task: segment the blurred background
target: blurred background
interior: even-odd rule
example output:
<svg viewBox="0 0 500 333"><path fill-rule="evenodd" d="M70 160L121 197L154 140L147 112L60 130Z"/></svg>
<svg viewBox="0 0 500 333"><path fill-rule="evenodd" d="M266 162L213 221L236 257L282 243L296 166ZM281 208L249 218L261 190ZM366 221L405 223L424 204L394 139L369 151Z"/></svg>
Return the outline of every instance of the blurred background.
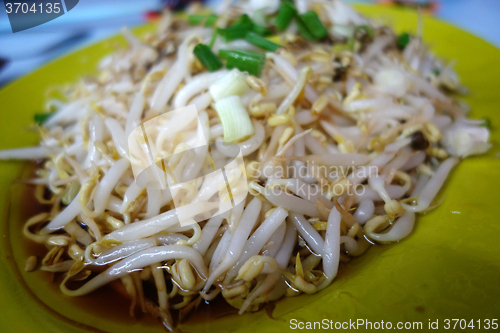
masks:
<svg viewBox="0 0 500 333"><path fill-rule="evenodd" d="M8 19L4 6L0 4L0 87L20 76L32 71L45 63L74 50L88 45L117 33L121 27L126 26L132 27L154 19L156 13L165 7L180 9L189 4L190 0L80 0L77 6L72 10L54 20L39 26L13 34ZM437 17L474 34L500 47L500 0L343 0L352 3L382 3L386 5L414 7L418 4ZM217 0L205 1L209 5Z"/></svg>

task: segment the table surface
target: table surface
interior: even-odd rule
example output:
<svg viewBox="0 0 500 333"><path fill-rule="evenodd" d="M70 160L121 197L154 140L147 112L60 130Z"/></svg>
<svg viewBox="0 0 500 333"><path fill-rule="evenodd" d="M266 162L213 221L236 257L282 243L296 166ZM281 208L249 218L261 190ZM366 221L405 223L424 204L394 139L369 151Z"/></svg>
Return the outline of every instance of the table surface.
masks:
<svg viewBox="0 0 500 333"><path fill-rule="evenodd" d="M12 33L4 7L0 4L0 63L5 62L4 66L0 68L0 86L5 84L24 74L34 70L45 63L66 53L90 44L114 34L123 26L133 26L146 22L146 12L160 9L162 5L162 0L86 0L79 2L75 8L57 19L37 27L16 33ZM470 32L500 47L500 0L436 0L435 16L441 19ZM377 2L377 0L351 0L347 2L367 3ZM417 2L423 0L407 0Z"/></svg>

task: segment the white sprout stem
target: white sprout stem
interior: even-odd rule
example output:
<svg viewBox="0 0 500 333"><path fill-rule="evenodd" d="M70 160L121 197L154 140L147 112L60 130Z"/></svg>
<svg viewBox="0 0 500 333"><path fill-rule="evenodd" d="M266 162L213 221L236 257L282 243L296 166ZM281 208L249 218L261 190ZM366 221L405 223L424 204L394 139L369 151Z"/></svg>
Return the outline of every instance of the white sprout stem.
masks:
<svg viewBox="0 0 500 333"><path fill-rule="evenodd" d="M289 259L292 254L294 246L295 246L297 237L297 232L293 225L288 221L286 224L286 231L282 245L279 250L275 258L277 262L280 269L285 269L288 265ZM244 313L247 308L248 308L255 298L269 291L273 288L280 289L275 287L279 282L283 280L281 271L278 270L266 276L266 277L263 283L259 286L248 296L240 309L239 314Z"/></svg>
<svg viewBox="0 0 500 333"><path fill-rule="evenodd" d="M167 234L159 234L155 236L155 237L161 245L172 245L179 241L179 240L188 241L189 239L188 237L182 234L176 233L169 233Z"/></svg>
<svg viewBox="0 0 500 333"><path fill-rule="evenodd" d="M275 189L271 190L266 188L263 194L264 194L267 200L276 206L280 206L286 209L300 214L307 215L311 217L319 217L321 216L315 204L307 200L296 197L283 191L277 190Z"/></svg>
<svg viewBox="0 0 500 333"><path fill-rule="evenodd" d="M146 188L138 186L136 182L133 182L127 189L124 195L122 204L120 208L120 213L123 214L125 213L131 203L136 200L139 196L144 190Z"/></svg>
<svg viewBox="0 0 500 333"><path fill-rule="evenodd" d="M41 230L40 229L40 234L44 235L64 227L66 225L74 219L81 211L81 207L79 201L78 195L77 194L70 204L61 212L46 226Z"/></svg>
<svg viewBox="0 0 500 333"><path fill-rule="evenodd" d="M289 62L283 57L275 53L266 53L266 57L273 59L275 65L283 71L286 75L290 81L298 81L299 77L299 74L293 65ZM319 95L309 84L305 84L305 97L312 103L318 99Z"/></svg>
<svg viewBox="0 0 500 333"><path fill-rule="evenodd" d="M299 179L295 178L291 178L287 179L277 179L270 181L267 187L271 189L278 185L284 187L289 190L296 195L315 204L318 199L322 198L328 201L326 197L321 194L321 190L317 184L308 184Z"/></svg>
<svg viewBox="0 0 500 333"><path fill-rule="evenodd" d="M192 80L181 89L177 92L174 98L173 103L174 108L177 109L186 106L191 98L196 95L207 89L218 79L226 74L228 70L223 70L212 73L206 73L200 74L192 78Z"/></svg>
<svg viewBox="0 0 500 333"><path fill-rule="evenodd" d="M97 265L106 265L116 261L120 260L129 256L133 254L155 246L157 245L156 239L152 238L147 238L145 239L135 240L121 244L102 254L96 259L90 257L86 258L86 261L92 264Z"/></svg>
<svg viewBox="0 0 500 333"><path fill-rule="evenodd" d="M325 149L325 153L321 154L316 154L303 156L299 157L297 156L292 156L285 159L292 160L297 160L305 162L330 166L358 166L366 164L369 160L368 156L364 154L348 153L350 154L328 154Z"/></svg>
<svg viewBox="0 0 500 333"><path fill-rule="evenodd" d="M112 232L104 237L102 238L105 239L114 240L122 242L133 240L135 239L149 237L179 223L179 221L175 208L152 218L128 224ZM217 204L205 202L197 202L197 203L184 206L182 208L186 209L183 217L187 219L191 218L199 214L213 209L218 207Z"/></svg>
<svg viewBox="0 0 500 333"><path fill-rule="evenodd" d="M140 269L155 263L173 259L186 259L191 263L202 278L205 278L207 274L207 269L200 254L195 250L189 247L177 245L167 245L147 249L130 256L118 262L88 282L78 289L74 290L70 290L63 284L61 284L61 289L67 296L81 296L89 293L105 285L110 282L128 274L138 269Z"/></svg>
<svg viewBox="0 0 500 333"><path fill-rule="evenodd" d="M275 113L276 114L282 114L286 112L289 108L295 101L300 93L303 89L307 82L307 80L312 70L311 68L306 66L302 69L295 85L287 96L282 102L279 106Z"/></svg>
<svg viewBox="0 0 500 333"><path fill-rule="evenodd" d="M125 130L126 140L128 148L128 138L134 129L139 126L141 122L141 118L144 108L145 102L145 98L141 90L135 96L128 114Z"/></svg>
<svg viewBox="0 0 500 333"><path fill-rule="evenodd" d="M226 251L224 252L222 261L218 265L211 273L207 281L203 290L206 293L214 282L223 274L235 264L242 253L249 235L257 221L262 205L261 201L257 198L254 198L248 205L243 214L240 223L240 225L233 234L231 241ZM226 233L230 234L228 230ZM223 246L220 243L219 246Z"/></svg>
<svg viewBox="0 0 500 333"><path fill-rule="evenodd" d="M309 135L305 136L304 141L306 148L310 150L313 154L321 155L326 154L328 153L326 149L316 139Z"/></svg>
<svg viewBox="0 0 500 333"><path fill-rule="evenodd" d="M104 210L106 206L110 196L115 186L123 175L128 169L130 165L129 161L123 158L118 161L111 167L97 186L95 191L94 204L95 214L101 214Z"/></svg>
<svg viewBox="0 0 500 333"><path fill-rule="evenodd" d="M147 202L146 214L145 218L151 218L159 214L161 208L162 190L158 188L152 187L148 187L147 190L148 199Z"/></svg>
<svg viewBox="0 0 500 333"><path fill-rule="evenodd" d="M386 232L382 233L368 232L367 235L370 239L383 243L387 243L394 242L401 240L409 235L412 231L414 226L415 218L415 213L410 211L406 211L404 215L394 222L394 225Z"/></svg>
<svg viewBox="0 0 500 333"><path fill-rule="evenodd" d="M188 65L190 57L189 52L189 45L194 38L199 38L195 35L192 35L184 40L179 47L177 54L177 59L170 69L158 85L151 100L151 109L157 112L158 114L163 112L163 110L175 91L178 85L182 82L188 71Z"/></svg>
<svg viewBox="0 0 500 333"><path fill-rule="evenodd" d="M401 170L405 171L413 169L424 162L426 157L426 153L422 151L418 151L418 152L411 156L408 160L401 168Z"/></svg>
<svg viewBox="0 0 500 333"><path fill-rule="evenodd" d="M438 168L435 173L428 182L423 188L418 198L418 202L416 206L412 206L404 203L402 205L406 210L415 212L419 212L429 207L429 206L441 188L447 178L453 167L460 161L456 158L447 158Z"/></svg>
<svg viewBox="0 0 500 333"><path fill-rule="evenodd" d="M87 104L89 100L83 99L68 104L58 110L55 114L50 117L44 125L48 128L52 127L59 124L69 123L75 121L81 117L83 113L87 111Z"/></svg>
<svg viewBox="0 0 500 333"><path fill-rule="evenodd" d="M238 204L232 209L229 217L227 220L229 228L229 233L234 233L238 226L241 220L244 208L245 201L243 201Z"/></svg>
<svg viewBox="0 0 500 333"><path fill-rule="evenodd" d="M242 255L234 266L227 273L224 282L230 282L235 277L236 277L241 266L252 256L258 254L270 237L284 221L288 215L288 211L281 207L277 207L262 223L255 231L245 244Z"/></svg>
<svg viewBox="0 0 500 333"><path fill-rule="evenodd" d="M200 238L192 247L199 252L203 256L204 256L209 247L213 240L219 228L222 223L223 219L221 216L217 216L208 220L202 230L202 234Z"/></svg>
<svg viewBox="0 0 500 333"><path fill-rule="evenodd" d="M383 200L381 196L378 192L367 186L364 186L363 189L359 195L357 195L358 200L361 201L366 199L375 201L379 201ZM405 188L399 185L386 185L385 190L387 194L390 199L399 199L403 197L405 193Z"/></svg>
<svg viewBox="0 0 500 333"><path fill-rule="evenodd" d="M332 208L332 209L328 218L324 246L322 254L323 264L323 270L326 277L325 281L320 285L319 289L323 289L331 283L337 274L340 260L340 226L341 216L336 207Z"/></svg>
<svg viewBox="0 0 500 333"><path fill-rule="evenodd" d="M127 141L124 130L119 123L115 118L107 117L104 122L108 129L111 134L112 139L115 146L120 156L124 158L128 158L127 149Z"/></svg>
<svg viewBox="0 0 500 333"><path fill-rule="evenodd" d="M199 173L204 164L204 162L208 153L208 145L203 145L193 149L195 154L195 158L187 164L183 171L182 176L182 180L186 181L194 179ZM207 113L202 110L199 114L199 125L197 129L197 133L198 137L205 139L208 144L209 138L209 131L210 131L208 123L209 122Z"/></svg>
<svg viewBox="0 0 500 333"><path fill-rule="evenodd" d="M67 260L65 261L59 262L55 264L47 266L43 266L40 268L42 271L55 272L68 272L74 264L77 261L73 260Z"/></svg>
<svg viewBox="0 0 500 333"><path fill-rule="evenodd" d="M198 110L205 110L209 107L212 102L212 98L208 92L207 92L199 95L192 99L191 105L192 103L196 108Z"/></svg>
<svg viewBox="0 0 500 333"><path fill-rule="evenodd" d="M49 149L45 147L39 146L37 147L30 147L14 149L4 150L0 150L0 160L18 159L25 160L31 160L44 159L48 157L54 153Z"/></svg>
<svg viewBox="0 0 500 333"><path fill-rule="evenodd" d="M385 184L384 180L381 176L377 175L374 175L369 178L369 185L373 190L377 192L384 202L388 202L392 200L391 199L385 188Z"/></svg>
<svg viewBox="0 0 500 333"><path fill-rule="evenodd" d="M378 156L374 159L368 164L364 166L358 167L358 172L354 172L350 174L347 178L354 184L352 185L357 185L361 183L374 173L380 168L381 168L391 161L394 157L396 153L394 152L384 152ZM364 176L359 177L358 174L362 174Z"/></svg>
<svg viewBox="0 0 500 333"><path fill-rule="evenodd" d="M369 199L362 199L359 204L354 215L353 215L356 221L361 225L363 225L373 216L375 208L373 200Z"/></svg>
<svg viewBox="0 0 500 333"><path fill-rule="evenodd" d="M298 232L315 253L322 255L324 246L324 241L321 235L314 228L304 217L305 216L292 212L288 218L288 219L294 226Z"/></svg>
<svg viewBox="0 0 500 333"><path fill-rule="evenodd" d="M230 233L229 230L226 230L220 240L217 246L212 254L210 262L209 269L210 274L209 279L213 272L220 264L225 256L233 238L233 234Z"/></svg>
<svg viewBox="0 0 500 333"><path fill-rule="evenodd" d="M420 193L424 187L428 182L430 178L430 176L423 174L421 175L420 175L410 196L410 197L414 197L420 194Z"/></svg>
<svg viewBox="0 0 500 333"><path fill-rule="evenodd" d="M100 158L100 154L95 145L96 142L103 140L104 125L102 120L99 115L95 115L90 119L89 124L88 154L86 159L84 163L84 168L87 169L92 167L92 163L98 164Z"/></svg>
<svg viewBox="0 0 500 333"><path fill-rule="evenodd" d="M272 235L268 241L264 246L265 250L262 251L262 255L265 256L269 256L274 258L277 253L279 250L284 239L285 234L286 230L286 223L282 223L278 228Z"/></svg>

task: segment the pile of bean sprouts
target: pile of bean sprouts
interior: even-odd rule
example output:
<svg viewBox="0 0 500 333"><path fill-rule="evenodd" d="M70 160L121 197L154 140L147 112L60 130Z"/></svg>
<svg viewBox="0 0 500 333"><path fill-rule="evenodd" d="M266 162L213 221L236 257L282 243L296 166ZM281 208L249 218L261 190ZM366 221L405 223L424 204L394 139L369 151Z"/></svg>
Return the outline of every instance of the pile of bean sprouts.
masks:
<svg viewBox="0 0 500 333"><path fill-rule="evenodd" d="M137 126L168 111L194 104L199 112L202 129L209 134L210 142L222 142L223 129L207 88L228 72L225 68L209 74L192 54L195 44L210 41L215 28L192 25L166 11L154 32L138 38L126 29L122 31L129 45L100 61L99 76L86 78L63 91L65 99L50 99L47 105L56 111L40 128L40 146L0 152L0 158L44 160L35 177L27 181L35 187L37 200L51 209L30 218L23 229L27 239L46 245L47 253L36 253L41 265L31 258L26 267L65 274L60 289L65 295L82 297L115 280L121 281L131 300L130 314L141 310L159 318L167 328L174 331L177 309L183 318L202 302L222 297L241 313L258 310L266 303L288 296L316 293L330 285L337 275L339 264L361 255L373 244L397 242L412 233L416 214L424 213L440 204L436 197L454 166L464 157L487 151L489 134L481 121L466 119L467 107L449 93L464 92L452 67L430 53L417 32L402 51L396 44L397 35L388 27L366 19L340 1L296 1L297 11L315 10L328 31L328 37L313 43L302 38L294 24L278 35L282 46L278 51L266 53L266 62L261 77L244 76L250 90L240 97L254 125L254 135L238 143L244 157L249 196L225 214L181 227L169 193L160 189L140 186L133 178L127 138ZM223 29L245 12L252 17L263 2L251 1L234 4L224 0L216 10L219 16L216 25ZM181 178L201 174L199 165L207 159L207 148L196 149L190 159L176 165L175 173ZM242 39L226 43L217 38L212 50L229 49L263 51ZM348 48L348 33L361 24L373 30L373 38L354 38L353 48ZM172 136L188 130L186 121L158 128L158 133ZM189 191L216 191L219 184L208 178ZM142 289L146 283L156 287L157 297L147 300ZM279 1L265 2L267 15L276 12Z"/></svg>

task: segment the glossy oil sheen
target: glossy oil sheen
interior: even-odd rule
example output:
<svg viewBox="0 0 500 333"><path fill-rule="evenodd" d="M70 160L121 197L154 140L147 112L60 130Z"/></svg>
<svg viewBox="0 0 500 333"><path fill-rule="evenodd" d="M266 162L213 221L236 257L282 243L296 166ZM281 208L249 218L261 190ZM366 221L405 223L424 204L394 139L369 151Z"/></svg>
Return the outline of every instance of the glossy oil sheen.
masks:
<svg viewBox="0 0 500 333"><path fill-rule="evenodd" d="M456 168L441 195L445 197L443 204L431 213L419 217L413 234L398 245L372 247L365 255L352 261L330 287L315 295L305 295L278 302L273 316L281 320L270 320L265 312L225 317L208 322L181 325L184 332L273 332L289 329L289 320L318 321L325 318L336 321L362 318L372 321L422 321L425 326L429 319L439 319L441 324L445 318L475 319L498 318L500 311L500 226L499 222L500 210L500 159L494 156L499 153L500 96L497 92L500 79L500 50L476 37L430 17L424 17L424 39L438 55L457 62L456 68L463 82L472 92L465 99L472 107L471 118L489 117L493 123L492 141L494 145L487 155L467 159ZM22 190L12 182L23 175L23 163L7 162L0 164L0 232L2 236L0 270L0 320L2 332L82 332L95 331L118 332L137 332L144 328L149 332L165 332L161 326L151 321L115 320L109 315L98 315L106 309L99 308L92 312L84 311L77 301L71 301L55 288L47 286L47 281L36 274L25 273L26 247L20 244L26 241L20 233L20 225L24 223L25 214L20 211ZM47 88L51 86L70 83L87 74L95 73L97 60L112 51L114 42L124 43L121 38L115 37L62 58L11 84L0 91L1 120L0 125L1 136L0 149L19 147L36 144L38 135L21 130L30 124L34 113L41 109ZM357 6L362 13L393 25L397 31L416 31L417 18L413 11L371 6ZM149 31L151 25L138 30Z"/></svg>

